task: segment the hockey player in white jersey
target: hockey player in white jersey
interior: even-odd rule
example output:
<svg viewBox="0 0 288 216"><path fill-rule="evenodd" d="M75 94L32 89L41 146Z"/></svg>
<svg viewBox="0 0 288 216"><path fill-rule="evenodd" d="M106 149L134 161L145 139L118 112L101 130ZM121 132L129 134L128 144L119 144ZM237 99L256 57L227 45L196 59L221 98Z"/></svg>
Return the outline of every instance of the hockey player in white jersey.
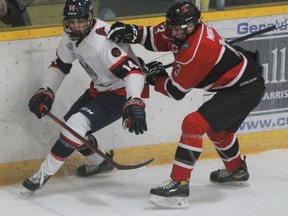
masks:
<svg viewBox="0 0 288 216"><path fill-rule="evenodd" d="M39 119L46 115L51 109L55 96L56 92L66 75L70 72L73 62L77 59L92 80L89 88L72 106L64 117L66 124L83 137L86 137L91 144L101 149L101 144L98 145L96 139L91 134L101 129L123 117L123 123L130 132L137 134L142 134L147 130L145 110L145 104L141 97L141 92L143 91L145 78L139 61L133 53L129 44L117 44L105 38L105 29L110 28L110 25L100 20L93 17L93 8L90 0L67 0L64 7L64 18L63 22L64 34L56 52L56 58L45 73L44 83L42 87L35 92L29 102L29 108ZM113 167L92 151L67 131L63 129L48 155L34 174L23 182L23 186L29 190L34 191L43 187L50 177L56 173L64 163L65 159L77 150L91 161L91 165L87 164L80 166L77 170L77 175L82 176L88 176L106 171L111 171Z"/></svg>

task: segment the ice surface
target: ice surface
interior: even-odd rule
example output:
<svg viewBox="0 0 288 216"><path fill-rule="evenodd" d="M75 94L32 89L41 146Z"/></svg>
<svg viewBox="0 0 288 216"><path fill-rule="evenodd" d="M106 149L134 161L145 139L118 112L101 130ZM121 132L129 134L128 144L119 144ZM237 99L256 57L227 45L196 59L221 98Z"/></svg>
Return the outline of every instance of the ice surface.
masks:
<svg viewBox="0 0 288 216"><path fill-rule="evenodd" d="M179 210L158 208L148 201L150 188L162 184L164 181L169 179L171 165L163 166L141 168L136 170L122 171L117 170L108 174L104 174L87 178L72 176L60 178L51 178L42 190L40 190L31 195L20 195L20 191L23 189L21 185L0 186L0 216L24 216L28 215L39 216L93 216L97 215L102 216L181 216L185 215L194 216L222 216L227 215L240 216L283 216L288 215L288 150L275 150L267 152L253 155L248 155L246 160L250 174L249 186L244 187L216 185L209 183L209 175L211 171L222 167L222 163L219 159L205 160L199 160L191 178L190 185L189 208Z"/></svg>

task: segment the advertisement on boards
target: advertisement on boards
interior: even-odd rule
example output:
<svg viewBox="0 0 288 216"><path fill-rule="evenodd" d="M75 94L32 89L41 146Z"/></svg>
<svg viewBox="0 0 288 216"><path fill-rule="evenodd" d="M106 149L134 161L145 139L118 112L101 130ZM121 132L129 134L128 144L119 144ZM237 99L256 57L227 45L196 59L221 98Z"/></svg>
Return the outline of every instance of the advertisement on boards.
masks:
<svg viewBox="0 0 288 216"><path fill-rule="evenodd" d="M266 90L260 103L253 111L241 126L238 132L241 133L246 133L268 131L288 128L288 24L279 28L261 35L257 35L252 38L246 40L235 44L247 50L254 51L259 50L259 61L263 68L263 76L265 80ZM259 17L244 19L210 22L209 25L215 28L227 41L241 37L261 30L280 23L287 23L288 16L282 15L280 16Z"/></svg>

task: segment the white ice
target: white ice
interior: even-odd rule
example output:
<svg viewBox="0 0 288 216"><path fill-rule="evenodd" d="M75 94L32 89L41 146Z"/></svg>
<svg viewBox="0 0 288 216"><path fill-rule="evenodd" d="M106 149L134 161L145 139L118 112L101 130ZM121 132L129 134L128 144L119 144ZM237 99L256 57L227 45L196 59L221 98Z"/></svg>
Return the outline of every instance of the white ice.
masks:
<svg viewBox="0 0 288 216"><path fill-rule="evenodd" d="M283 216L288 215L288 150L273 150L271 151L247 156L247 163L250 174L249 186L244 187L216 185L211 184L208 179L211 171L222 167L222 163L219 159L203 160L199 160L193 173L191 178L190 185L189 208L180 210L159 208L155 206L148 201L150 188L159 185L169 178L171 165L141 168L136 170L122 171L114 171L108 174L104 174L87 178L82 178L74 176L59 178L51 178L44 188L31 195L22 196L19 192L23 189L21 185L0 186L0 215L3 216L49 216L93 216L97 215L102 216L181 216L187 215L192 216L231 216Z"/></svg>

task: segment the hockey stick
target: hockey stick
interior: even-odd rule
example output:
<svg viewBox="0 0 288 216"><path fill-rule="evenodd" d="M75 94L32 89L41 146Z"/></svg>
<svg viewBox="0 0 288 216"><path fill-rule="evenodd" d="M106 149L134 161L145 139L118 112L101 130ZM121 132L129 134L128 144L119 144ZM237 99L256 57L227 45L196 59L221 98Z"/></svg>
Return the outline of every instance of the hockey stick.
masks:
<svg viewBox="0 0 288 216"><path fill-rule="evenodd" d="M142 167L151 163L154 159L154 158L151 159L138 164L130 165L123 165L119 164L116 162L111 158L97 148L92 145L85 139L76 132L62 121L50 112L46 115L49 117L65 129L78 139L85 145L104 159L112 165L119 170L125 170L136 169Z"/></svg>
<svg viewBox="0 0 288 216"><path fill-rule="evenodd" d="M244 41L248 39L256 36L259 35L269 32L274 30L285 26L288 25L288 19L286 19L286 20L282 22L272 26L266 28L252 33L235 39L228 42L231 46L232 45L235 43ZM163 66L165 69L171 67L172 67L173 63L171 63Z"/></svg>
<svg viewBox="0 0 288 216"><path fill-rule="evenodd" d="M266 28L258 31L235 39L228 42L230 44L235 44L233 43L244 41L255 36L263 34L285 26L288 25L288 19L286 19L286 20L282 22L272 26Z"/></svg>

